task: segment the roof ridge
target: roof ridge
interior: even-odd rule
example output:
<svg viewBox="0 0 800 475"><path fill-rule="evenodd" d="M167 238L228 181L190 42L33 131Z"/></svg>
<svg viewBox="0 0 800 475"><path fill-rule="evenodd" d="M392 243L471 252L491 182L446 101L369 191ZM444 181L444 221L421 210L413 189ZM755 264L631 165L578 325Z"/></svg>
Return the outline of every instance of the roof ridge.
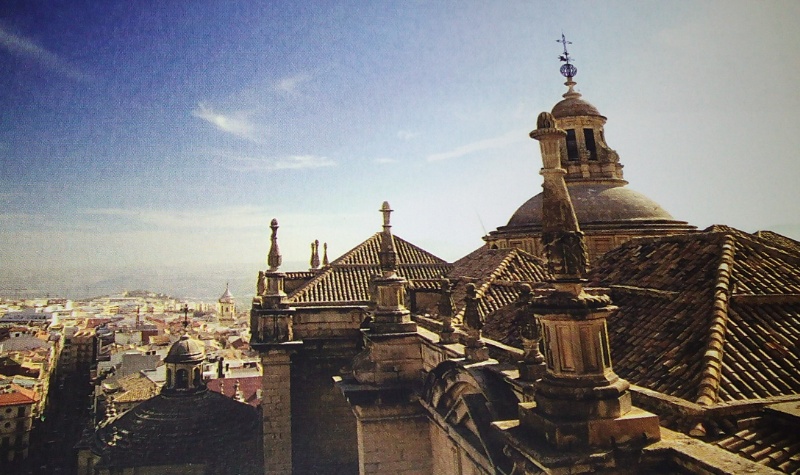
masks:
<svg viewBox="0 0 800 475"><path fill-rule="evenodd" d="M696 400L697 404L706 406L714 404L717 400L722 374L722 362L727 332L730 287L735 260L736 248L736 239L732 233L726 233L722 242L720 263L717 269L717 276L714 291L713 309L711 322L708 332L708 340L705 352L703 356L704 366Z"/></svg>
<svg viewBox="0 0 800 475"><path fill-rule="evenodd" d="M347 251L337 258L330 262L331 267L336 264L348 257L352 255L355 251L365 246L373 240L377 238L381 233L377 232L365 240L359 243L349 250Z"/></svg>
<svg viewBox="0 0 800 475"><path fill-rule="evenodd" d="M495 268L487 277L485 281L478 290L478 293L484 294L491 285L508 266L511 259L516 255L516 248L510 248L506 255Z"/></svg>
<svg viewBox="0 0 800 475"><path fill-rule="evenodd" d="M435 258L438 262L433 264L449 263L447 261L418 246L396 235L392 234L395 241L400 241L404 243L410 247L419 251L430 257ZM403 263L398 262L399 265Z"/></svg>

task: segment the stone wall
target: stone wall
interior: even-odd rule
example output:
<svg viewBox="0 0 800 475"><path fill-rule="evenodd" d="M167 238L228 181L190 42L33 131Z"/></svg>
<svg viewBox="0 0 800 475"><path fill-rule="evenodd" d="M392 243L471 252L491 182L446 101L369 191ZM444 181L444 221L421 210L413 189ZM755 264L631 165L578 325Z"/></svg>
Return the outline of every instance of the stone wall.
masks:
<svg viewBox="0 0 800 475"><path fill-rule="evenodd" d="M427 417L420 406L411 404L393 405L355 406L354 410L358 418L359 460L359 471L361 475L379 474L426 475L431 474L432 462L429 422Z"/></svg>
<svg viewBox="0 0 800 475"><path fill-rule="evenodd" d="M333 384L333 376L338 375L342 367L352 360L352 356L337 356L329 357L301 352L294 357L292 368L292 404L293 464L295 473L351 475L358 474L358 459L356 425L356 420L344 396Z"/></svg>
<svg viewBox="0 0 800 475"><path fill-rule="evenodd" d="M263 374L262 385L263 437L265 473L291 475L292 471L291 395L290 376L291 369L290 362L290 355L286 352L279 350L270 350L262 355Z"/></svg>

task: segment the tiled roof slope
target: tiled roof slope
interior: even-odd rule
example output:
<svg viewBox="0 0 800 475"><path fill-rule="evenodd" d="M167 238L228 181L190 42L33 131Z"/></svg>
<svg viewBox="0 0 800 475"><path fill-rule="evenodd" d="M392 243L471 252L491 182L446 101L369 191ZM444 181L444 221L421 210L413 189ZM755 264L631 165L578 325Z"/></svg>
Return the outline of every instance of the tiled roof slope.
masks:
<svg viewBox="0 0 800 475"><path fill-rule="evenodd" d="M140 373L134 373L119 379L117 383L120 387L122 391L114 396L114 401L123 403L132 402L143 401L153 396L159 389L155 383L145 376Z"/></svg>
<svg viewBox="0 0 800 475"><path fill-rule="evenodd" d="M369 283L372 276L381 272L379 258L381 233L377 233L335 260L317 276L290 294L289 299L292 303L303 304L365 303L369 301ZM410 281L435 279L447 274L451 266L447 262L420 248L394 235L395 249L397 253L397 273Z"/></svg>
<svg viewBox="0 0 800 475"><path fill-rule="evenodd" d="M533 286L547 279L546 265L541 259L517 248L503 249L490 249L484 246L455 262L448 276L454 282L453 297L456 307L454 321L460 322L463 316L467 283L474 283L479 296L483 297L479 302L479 312L488 321L489 316L500 309L516 301L519 296L519 283L527 283Z"/></svg>
<svg viewBox="0 0 800 475"><path fill-rule="evenodd" d="M796 254L800 254L800 242L772 231L762 231L764 230L754 233L759 237L777 247L781 247Z"/></svg>
<svg viewBox="0 0 800 475"><path fill-rule="evenodd" d="M795 474L800 473L800 433L797 429L797 416L786 415L778 408L788 405L793 406L796 413L798 406L797 402L779 404L767 407L763 416L750 419L743 424L733 433L724 435L713 443L718 446L745 458L765 465L785 473Z"/></svg>
<svg viewBox="0 0 800 475"><path fill-rule="evenodd" d="M592 271L592 283L611 287L614 301L620 308L608 322L615 371L635 384L703 405L732 401L756 399L800 393L800 280L800 256L774 246L757 236L726 227L716 226L699 233L633 240L603 256Z"/></svg>

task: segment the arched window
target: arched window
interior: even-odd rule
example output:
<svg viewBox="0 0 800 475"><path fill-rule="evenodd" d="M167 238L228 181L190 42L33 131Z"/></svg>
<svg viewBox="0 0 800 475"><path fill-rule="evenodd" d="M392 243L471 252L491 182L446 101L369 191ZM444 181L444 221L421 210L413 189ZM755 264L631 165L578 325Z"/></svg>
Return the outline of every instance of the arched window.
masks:
<svg viewBox="0 0 800 475"><path fill-rule="evenodd" d="M168 368L166 371L166 384L168 388L174 386L174 382L172 377L172 373L171 369Z"/></svg>
<svg viewBox="0 0 800 475"><path fill-rule="evenodd" d="M193 373L193 386L196 387L200 387L202 383L202 380L200 368L194 368Z"/></svg>
<svg viewBox="0 0 800 475"><path fill-rule="evenodd" d="M597 153L595 140L594 133L593 129L588 128L584 130L584 137L586 145L587 151L588 149L590 155L589 160L597 160Z"/></svg>
<svg viewBox="0 0 800 475"><path fill-rule="evenodd" d="M577 140L575 130L571 129L567 130L566 144L567 150L568 160L575 161L580 159Z"/></svg>
<svg viewBox="0 0 800 475"><path fill-rule="evenodd" d="M188 371L185 369L178 369L176 372L176 376L175 389L188 389Z"/></svg>

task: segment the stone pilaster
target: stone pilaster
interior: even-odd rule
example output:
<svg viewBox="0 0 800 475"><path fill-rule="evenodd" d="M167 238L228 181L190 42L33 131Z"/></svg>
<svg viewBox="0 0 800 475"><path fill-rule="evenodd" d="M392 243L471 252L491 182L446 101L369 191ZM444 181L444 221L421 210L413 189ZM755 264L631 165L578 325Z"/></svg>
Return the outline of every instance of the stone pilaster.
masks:
<svg viewBox="0 0 800 475"><path fill-rule="evenodd" d="M276 347L260 354L263 369L262 386L263 447L264 453L264 475L292 475L292 447L291 386L290 380L291 374L291 367L290 352Z"/></svg>
<svg viewBox="0 0 800 475"><path fill-rule="evenodd" d="M292 451L291 372L291 355L303 343L294 339L293 330L293 317L295 310L287 303L287 296L284 290L284 274L279 271L282 260L277 240L278 221L273 219L270 226L272 230L270 248L267 260L268 269L259 273L256 296L253 301L250 320L251 347L260 353L263 370L262 383L262 409L264 468L265 474L273 475L292 475Z"/></svg>
<svg viewBox="0 0 800 475"><path fill-rule="evenodd" d="M431 473L432 462L431 457L430 430L427 415L419 404L385 405L355 405L353 409L357 419L357 427L359 443L359 475L386 474L426 474Z"/></svg>
<svg viewBox="0 0 800 475"><path fill-rule="evenodd" d="M396 274L397 258L389 218L392 211L385 201L381 209L383 216L380 256L381 274L373 278L371 285L373 308L370 325L363 333L365 350L354 358L352 375L346 375L338 385L350 403L357 422L360 474L393 474L400 473L429 474L431 470L430 434L427 417L419 403L415 388L421 382L423 366L420 337L405 305L405 279Z"/></svg>

